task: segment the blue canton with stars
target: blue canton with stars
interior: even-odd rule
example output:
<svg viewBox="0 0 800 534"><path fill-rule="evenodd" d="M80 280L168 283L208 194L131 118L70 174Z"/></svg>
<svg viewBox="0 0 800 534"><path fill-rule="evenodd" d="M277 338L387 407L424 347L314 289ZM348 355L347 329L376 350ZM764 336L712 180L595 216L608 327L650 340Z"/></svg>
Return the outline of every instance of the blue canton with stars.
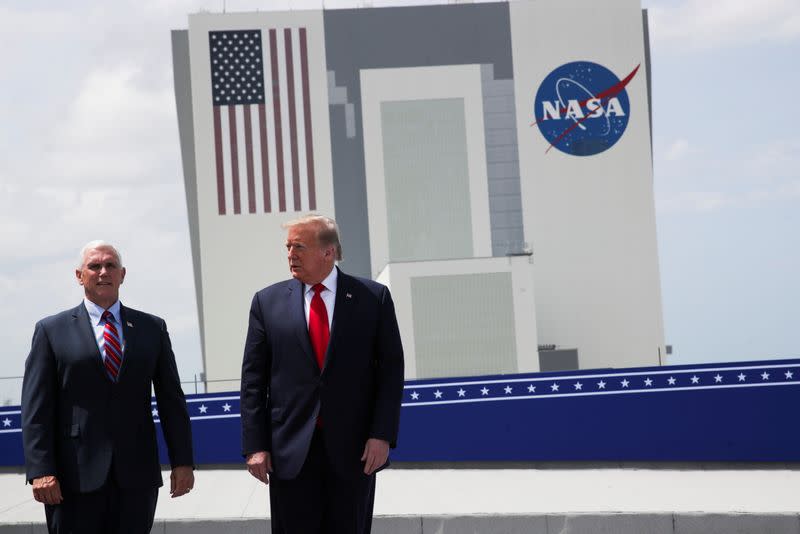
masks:
<svg viewBox="0 0 800 534"><path fill-rule="evenodd" d="M245 31L209 31L209 45L212 91L212 105L264 104L265 98L261 30L247 30Z"/></svg>

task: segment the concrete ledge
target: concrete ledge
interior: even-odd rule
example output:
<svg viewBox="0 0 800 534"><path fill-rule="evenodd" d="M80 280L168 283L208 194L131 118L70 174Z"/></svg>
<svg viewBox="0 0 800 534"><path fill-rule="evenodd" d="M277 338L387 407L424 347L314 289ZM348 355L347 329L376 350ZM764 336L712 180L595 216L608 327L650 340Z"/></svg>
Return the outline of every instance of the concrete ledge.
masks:
<svg viewBox="0 0 800 534"><path fill-rule="evenodd" d="M674 534L740 534L751 533L774 534L800 534L800 518L795 514L773 514L769 515L759 514L676 514Z"/></svg>
<svg viewBox="0 0 800 534"><path fill-rule="evenodd" d="M800 534L800 516L796 514L685 514L607 513L609 514L523 515L404 516L383 516L375 518L372 530L374 534L630 534ZM236 518L213 520L156 520L151 534L263 534L270 531L269 519L246 519ZM46 534L44 523L0 524L0 534Z"/></svg>

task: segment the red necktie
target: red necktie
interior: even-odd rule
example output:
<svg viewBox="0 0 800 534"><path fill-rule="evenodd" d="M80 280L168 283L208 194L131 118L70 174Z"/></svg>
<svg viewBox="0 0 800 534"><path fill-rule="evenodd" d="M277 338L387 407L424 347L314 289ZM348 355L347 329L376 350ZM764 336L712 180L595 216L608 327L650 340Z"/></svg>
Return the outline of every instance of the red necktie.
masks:
<svg viewBox="0 0 800 534"><path fill-rule="evenodd" d="M103 346L103 351L104 355L103 362L109 377L112 381L116 381L118 376L122 361L122 352L121 345L117 329L113 323L113 315L107 310L103 312L101 319L105 322L103 337L104 341Z"/></svg>
<svg viewBox="0 0 800 534"><path fill-rule="evenodd" d="M329 327L327 310L324 302L320 294L325 288L324 284L318 283L312 287L314 294L311 301L309 315L309 333L312 345L320 370L322 370L324 363L326 351L329 339Z"/></svg>

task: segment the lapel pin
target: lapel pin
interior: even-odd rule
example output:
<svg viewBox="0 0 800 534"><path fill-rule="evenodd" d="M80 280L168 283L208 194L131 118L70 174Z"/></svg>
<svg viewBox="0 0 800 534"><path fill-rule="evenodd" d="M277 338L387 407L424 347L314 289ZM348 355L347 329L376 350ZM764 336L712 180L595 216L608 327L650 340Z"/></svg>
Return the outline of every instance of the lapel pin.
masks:
<svg viewBox="0 0 800 534"><path fill-rule="evenodd" d="M133 328L133 324L129 321L126 321L126 325L131 328Z"/></svg>
<svg viewBox="0 0 800 534"><path fill-rule="evenodd" d="M351 299L352 298L352 294L350 293L346 293L346 297L347 299Z"/></svg>

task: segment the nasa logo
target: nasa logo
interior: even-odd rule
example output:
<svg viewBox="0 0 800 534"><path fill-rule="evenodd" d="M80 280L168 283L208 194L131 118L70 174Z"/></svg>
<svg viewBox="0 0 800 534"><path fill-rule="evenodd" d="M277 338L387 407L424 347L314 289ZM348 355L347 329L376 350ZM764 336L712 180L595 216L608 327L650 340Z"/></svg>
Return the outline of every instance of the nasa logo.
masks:
<svg viewBox="0 0 800 534"><path fill-rule="evenodd" d="M599 64L587 61L579 61L565 64L553 70L542 82L535 97L534 108L535 123L549 144L546 153L554 147L567 154L578 156L591 156L611 148L622 136L627 126L630 114L630 106L626 86L637 73L640 65L636 66L622 81L613 72Z"/></svg>

